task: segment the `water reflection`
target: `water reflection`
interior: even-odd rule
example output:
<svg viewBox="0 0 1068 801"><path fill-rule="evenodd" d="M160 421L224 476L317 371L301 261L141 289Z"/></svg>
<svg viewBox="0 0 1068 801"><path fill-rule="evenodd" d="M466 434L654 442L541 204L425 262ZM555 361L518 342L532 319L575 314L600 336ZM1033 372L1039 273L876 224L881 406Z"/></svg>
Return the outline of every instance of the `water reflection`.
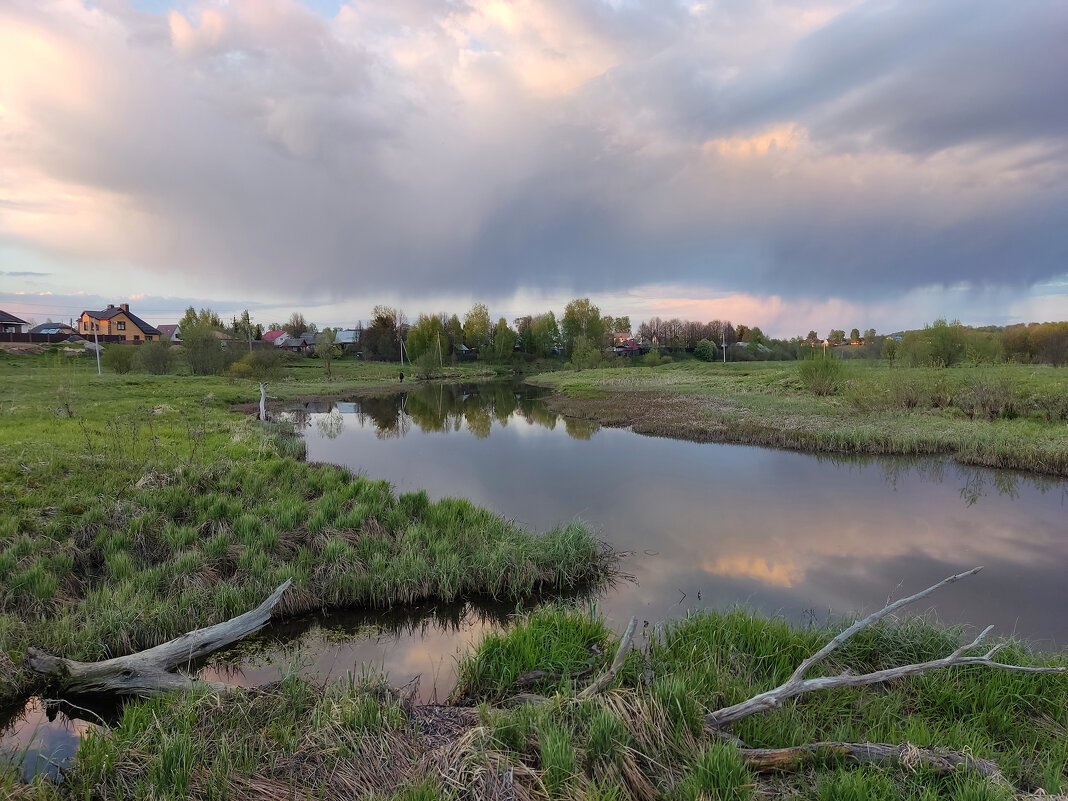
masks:
<svg viewBox="0 0 1068 801"><path fill-rule="evenodd" d="M48 701L35 697L22 706L0 715L0 761L14 762L20 765L23 778L29 781L38 772L58 780L61 771L73 757L83 733L94 727L95 723L84 718L96 716L91 710L78 708L66 702Z"/></svg>
<svg viewBox="0 0 1068 801"><path fill-rule="evenodd" d="M329 439L336 439L343 431L347 420L361 428L372 428L379 439L403 438L413 431L421 433L453 433L465 431L478 439L488 439L494 427L506 428L512 419L551 430L555 429L560 418L547 410L541 399L546 391L509 382L424 385L404 393L364 397L356 401L312 401L291 409L286 415L300 427L315 426L319 436ZM564 421L566 433L577 439L587 440L601 428L597 422L569 419Z"/></svg>
<svg viewBox="0 0 1068 801"><path fill-rule="evenodd" d="M984 564L986 572L933 600L946 622L996 623L999 631L1057 644L1068 643L1068 605L1061 576L1068 565L1067 483L1042 477L966 467L940 459L817 456L745 446L701 444L640 436L558 417L546 409L538 391L501 383L476 386L430 386L400 395L337 404L331 409L344 417L343 431L334 438L319 436L316 422L331 406L307 409L309 459L337 463L392 482L400 492L425 488L432 497L464 496L538 532L581 518L618 550L633 552L626 566L639 583L613 590L599 601L610 617L625 621L634 612L655 623L697 608L742 604L797 619L805 612L844 613L881 606L889 593L921 588L950 573Z"/></svg>

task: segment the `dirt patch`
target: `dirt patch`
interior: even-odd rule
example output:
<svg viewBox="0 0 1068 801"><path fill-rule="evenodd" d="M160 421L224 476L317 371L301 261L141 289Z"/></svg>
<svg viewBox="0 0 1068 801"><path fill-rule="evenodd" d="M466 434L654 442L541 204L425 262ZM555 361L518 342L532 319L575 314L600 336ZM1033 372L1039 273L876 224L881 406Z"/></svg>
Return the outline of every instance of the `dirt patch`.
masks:
<svg viewBox="0 0 1068 801"><path fill-rule="evenodd" d="M0 350L17 355L37 355L42 353L46 350L43 346L36 344L30 343L0 342Z"/></svg>

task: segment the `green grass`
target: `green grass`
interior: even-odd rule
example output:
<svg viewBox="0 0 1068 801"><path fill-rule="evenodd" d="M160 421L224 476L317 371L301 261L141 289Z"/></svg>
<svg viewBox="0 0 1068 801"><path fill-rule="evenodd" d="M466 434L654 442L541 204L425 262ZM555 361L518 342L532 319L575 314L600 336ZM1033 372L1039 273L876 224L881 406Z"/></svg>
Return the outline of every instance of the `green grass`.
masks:
<svg viewBox="0 0 1068 801"><path fill-rule="evenodd" d="M278 609L284 615L342 607L384 607L427 600L448 601L480 596L517 600L545 590L573 589L603 581L610 557L585 527L571 525L536 537L461 498L431 503L424 493L395 494L387 482L357 476L339 467L303 463L302 441L283 423L264 425L229 408L259 395L254 383L188 376L94 375L86 364L52 363L44 356L0 359L0 565L0 649L18 662L30 644L73 659L92 660L128 653L252 608L287 578L294 582ZM314 368L293 369L269 391L283 398L381 385L393 376L383 365L340 363L334 369L348 378L326 384ZM0 683L0 702L25 690L7 676Z"/></svg>
<svg viewBox="0 0 1068 801"><path fill-rule="evenodd" d="M1068 368L1009 365L949 368L890 368L886 365L835 361L831 370L817 360L805 362L740 363L724 365L690 361L655 368L633 367L544 374L532 380L560 391L549 404L558 411L610 425L629 425L638 433L706 441L726 441L811 451L869 454L947 455L967 464L1015 469L1062 476L1068 475Z"/></svg>

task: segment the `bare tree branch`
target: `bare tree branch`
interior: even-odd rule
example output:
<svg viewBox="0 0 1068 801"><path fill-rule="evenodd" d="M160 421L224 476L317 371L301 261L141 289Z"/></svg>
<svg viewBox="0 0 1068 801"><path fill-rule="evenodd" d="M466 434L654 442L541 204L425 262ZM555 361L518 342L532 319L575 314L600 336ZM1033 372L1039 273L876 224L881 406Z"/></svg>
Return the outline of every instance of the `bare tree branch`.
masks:
<svg viewBox="0 0 1068 801"><path fill-rule="evenodd" d="M636 617L632 617L621 640L611 666L592 683L576 695L580 700L589 698L603 691L614 680L626 657L636 626Z"/></svg>
<svg viewBox="0 0 1068 801"><path fill-rule="evenodd" d="M1056 667L1026 667L995 662L992 658L1003 645L996 645L981 657L967 657L962 655L977 646L993 628L988 626L973 642L959 648L944 658L857 675L846 674L808 679L803 678L805 672L823 659L851 636L877 622L896 610L927 596L938 589L977 573L982 568L977 568L949 577L927 589L893 603L847 628L816 653L802 662L787 681L779 686L740 703L720 709L706 716L705 722L708 727L719 728L754 714L781 706L783 701L806 693L842 687L856 687L879 683L953 666L976 665L1025 673L1062 674L1068 673L1068 668Z"/></svg>

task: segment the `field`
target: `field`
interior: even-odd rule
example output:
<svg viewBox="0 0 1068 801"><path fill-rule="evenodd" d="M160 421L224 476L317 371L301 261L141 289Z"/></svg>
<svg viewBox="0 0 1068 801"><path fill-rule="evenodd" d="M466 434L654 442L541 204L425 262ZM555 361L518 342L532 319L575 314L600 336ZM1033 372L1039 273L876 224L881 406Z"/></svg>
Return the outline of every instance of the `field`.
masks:
<svg viewBox="0 0 1068 801"><path fill-rule="evenodd" d="M550 373L534 377L531 381L560 391L549 403L558 412L611 425L632 427L637 433L694 440L743 443L816 452L950 456L962 463L1068 476L1068 369L1017 365L948 369L891 367L833 360L830 375L821 374L819 362L781 362L718 364L691 360L652 368L634 367Z"/></svg>
<svg viewBox="0 0 1068 801"><path fill-rule="evenodd" d="M254 607L285 579L294 581L279 610L285 615L347 606L382 607L424 600L446 601L481 596L518 600L546 589L570 589L603 581L611 558L587 530L574 525L534 536L460 498L431 503L423 492L395 495L388 484L334 466L305 464L303 442L286 423L263 424L230 408L259 395L256 383L209 377L95 374L88 364L41 357L9 357L0 362L0 643L0 650L17 665L30 645L74 659L91 660L132 652ZM393 365L335 364L335 381L323 381L321 368L293 368L270 388L271 395L283 398L389 386L396 376ZM22 696L30 689L22 672L5 671L0 682L0 701Z"/></svg>
<svg viewBox="0 0 1068 801"><path fill-rule="evenodd" d="M1068 788L1068 677L957 667L877 685L812 693L736 723L723 738L704 727L704 715L780 683L834 633L834 626L801 629L741 610L703 613L642 631L609 690L583 699L579 690L611 662L619 640L596 612L549 604L486 637L462 658L451 706L421 706L377 675L354 676L324 688L291 673L271 686L229 693L189 692L127 703L115 725L89 733L62 782L20 783L17 768L0 766L0 795L17 799L333 799L371 797L402 801L517 799L521 801L792 798L832 801L855 799L1010 799L1016 791L1058 793ZM431 503L423 492L397 496L385 482L303 460L303 443L286 423L263 424L239 412L259 394L253 381L191 376L103 375L60 354L0 357L0 690L0 700L14 702L41 688L16 668L30 644L79 660L124 654L252 607L286 578L295 584L282 600L282 614L344 606L383 607L415 601L490 596L510 599L601 583L613 572L613 559L585 528L573 526L534 536L460 498ZM943 406L865 409L852 396L881 390L890 379L879 371L848 376L832 395L815 395L792 365L680 365L543 376L566 392L554 402L639 428L641 416L622 403L657 404L664 431L697 439L719 439L707 418L769 426L777 419L822 419L829 448L839 414L857 428L883 420L896 433L941 424L948 433L971 427L978 442L1019 439L1019 458L1038 447L1034 463L1064 467L1064 423L1028 411L1011 419L977 420ZM965 634L920 620L888 620L852 638L818 670L856 674L947 655ZM754 749L793 746L816 741L882 742L904 747L899 764L855 766L830 753L787 773L757 772L741 743ZM291 367L267 389L277 399L389 389L396 378L395 366L340 362L327 382L319 365ZM927 745L998 763L1004 783L961 770L942 776L917 757ZM997 658L1016 665L1068 666L1065 656L1033 654L1023 643L1008 642ZM1056 392L1064 372L1007 372L1022 393ZM975 373L912 373L918 380L971 380Z"/></svg>

